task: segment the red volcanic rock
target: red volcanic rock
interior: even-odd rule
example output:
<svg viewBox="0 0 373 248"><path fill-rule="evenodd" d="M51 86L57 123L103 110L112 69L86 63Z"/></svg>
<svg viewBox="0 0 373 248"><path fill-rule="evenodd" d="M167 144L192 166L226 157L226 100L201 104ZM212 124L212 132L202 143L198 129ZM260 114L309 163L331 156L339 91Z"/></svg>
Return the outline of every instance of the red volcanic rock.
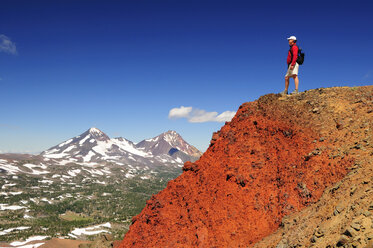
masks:
<svg viewBox="0 0 373 248"><path fill-rule="evenodd" d="M198 161L185 163L182 175L168 183L167 187L149 200L140 214L133 218L131 227L119 247L123 248L136 247L248 247L274 231L279 227L283 216L303 208L318 200L326 187L342 179L354 160L347 154L335 155L343 144L347 144L344 139L351 131L335 124L337 120L342 120L345 113L342 108L357 99L350 94L356 94L348 88L338 88L325 95L325 90L314 90L291 97L283 98L274 94L266 95L253 102L242 104L232 121L227 123L214 135L210 146ZM369 90L368 94L373 92L372 86L361 91Z"/></svg>

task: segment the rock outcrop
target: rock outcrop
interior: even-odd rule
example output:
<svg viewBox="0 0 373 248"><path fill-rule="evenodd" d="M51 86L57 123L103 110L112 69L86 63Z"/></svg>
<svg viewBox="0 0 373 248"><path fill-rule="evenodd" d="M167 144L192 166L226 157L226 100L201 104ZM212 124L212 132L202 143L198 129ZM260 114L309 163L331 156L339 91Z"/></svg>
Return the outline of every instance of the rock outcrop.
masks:
<svg viewBox="0 0 373 248"><path fill-rule="evenodd" d="M372 199L372 178L366 179L372 174L373 147L372 133L373 123L373 85L363 87L344 87L310 90L294 96L282 97L277 94L266 95L253 102L243 104L239 108L235 117L214 134L209 148L198 161L185 163L182 175L168 183L167 187L148 201L146 206L140 214L133 218L131 227L118 247L253 247L305 247L328 247L341 246L355 242L367 244L372 236L367 228L372 228L372 216L368 214L373 208L368 202ZM350 222L342 220L331 232L322 224L334 218L349 218ZM357 225L364 226L364 231L359 235L355 233ZM354 196L350 203L341 203L349 196ZM359 213L367 215L366 219L360 217ZM357 241L352 237L362 237ZM359 195L359 200L353 195ZM318 243L326 246L314 245Z"/></svg>

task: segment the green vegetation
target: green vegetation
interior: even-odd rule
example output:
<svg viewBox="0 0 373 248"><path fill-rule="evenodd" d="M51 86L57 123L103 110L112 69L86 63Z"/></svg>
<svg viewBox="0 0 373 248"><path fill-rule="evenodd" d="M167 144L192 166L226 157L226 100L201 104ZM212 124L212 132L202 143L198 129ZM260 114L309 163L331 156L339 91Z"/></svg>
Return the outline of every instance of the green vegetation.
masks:
<svg viewBox="0 0 373 248"><path fill-rule="evenodd" d="M60 219L70 221L92 221L94 220L90 217L89 217L82 213L77 213L70 211L65 212L67 213L61 214L59 215Z"/></svg>
<svg viewBox="0 0 373 248"><path fill-rule="evenodd" d="M16 230L0 236L1 240L6 241L20 240L35 235L46 235L52 237L66 236L74 229L110 222L112 226L111 231L115 239L121 239L128 230L132 217L139 214L152 194L156 194L165 187L168 181L178 176L181 172L181 168L167 168L169 171L159 170L148 179L141 179L141 174L128 179L124 176L127 171L122 168L110 168L114 172L108 177L107 175L89 176L82 173L64 181L59 178L46 177L42 175L21 174L15 178L10 175L0 175L0 185L14 183L15 185L7 187L1 190L0 203L12 206L21 206L25 208L16 210L0 210L0 232L10 228L25 226L30 228L23 230ZM54 182L43 182L46 178ZM23 192L14 195L10 192ZM87 237L88 240L95 237ZM97 181L106 183L97 183Z"/></svg>

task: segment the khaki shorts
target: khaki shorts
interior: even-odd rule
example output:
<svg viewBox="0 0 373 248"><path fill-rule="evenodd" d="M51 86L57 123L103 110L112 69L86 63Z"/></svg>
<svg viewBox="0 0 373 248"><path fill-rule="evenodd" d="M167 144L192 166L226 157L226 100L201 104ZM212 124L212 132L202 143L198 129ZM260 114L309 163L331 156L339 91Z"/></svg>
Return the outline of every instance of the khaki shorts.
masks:
<svg viewBox="0 0 373 248"><path fill-rule="evenodd" d="M287 72L285 76L286 78L286 76L291 77L294 75L298 75L299 65L300 64L296 63L293 70L290 70L290 66L292 65L289 65Z"/></svg>

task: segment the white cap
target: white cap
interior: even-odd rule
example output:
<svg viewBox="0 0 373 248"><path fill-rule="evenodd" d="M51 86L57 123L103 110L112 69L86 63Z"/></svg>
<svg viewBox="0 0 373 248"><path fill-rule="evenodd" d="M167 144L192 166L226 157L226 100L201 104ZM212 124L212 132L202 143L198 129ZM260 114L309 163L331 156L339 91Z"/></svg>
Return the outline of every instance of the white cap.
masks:
<svg viewBox="0 0 373 248"><path fill-rule="evenodd" d="M287 38L287 40L297 40L295 36L289 36L291 37Z"/></svg>

